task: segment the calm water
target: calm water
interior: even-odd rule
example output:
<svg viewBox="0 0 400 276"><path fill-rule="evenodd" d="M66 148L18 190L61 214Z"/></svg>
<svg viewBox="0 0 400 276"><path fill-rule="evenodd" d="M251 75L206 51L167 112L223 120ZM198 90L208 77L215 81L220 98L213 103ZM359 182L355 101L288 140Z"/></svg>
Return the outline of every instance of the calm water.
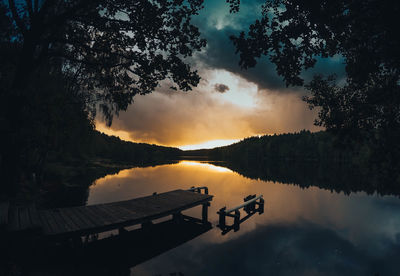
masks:
<svg viewBox="0 0 400 276"><path fill-rule="evenodd" d="M367 195L364 191L347 195L315 187L303 188L296 185L247 178L223 166L195 161L180 161L179 163L152 167L128 169L99 179L89 188L88 205L124 200L177 189L187 189L193 186L207 186L214 198L209 209L209 219L213 225L217 225L218 218L216 213L222 206L233 207L242 203L244 197L250 194L264 195L265 201L265 214L256 214L240 225L240 230L221 235L221 230L216 227L190 241L141 264L130 268L131 275L319 275L400 275L400 199L396 196ZM195 208L186 213L200 218L201 209Z"/></svg>

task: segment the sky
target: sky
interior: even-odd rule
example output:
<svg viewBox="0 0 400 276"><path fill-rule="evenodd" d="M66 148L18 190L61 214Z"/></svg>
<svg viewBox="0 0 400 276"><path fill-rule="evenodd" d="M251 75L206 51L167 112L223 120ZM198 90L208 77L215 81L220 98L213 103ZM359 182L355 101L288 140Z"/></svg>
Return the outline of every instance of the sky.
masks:
<svg viewBox="0 0 400 276"><path fill-rule="evenodd" d="M249 136L295 132L304 129L315 131L322 130L313 125L318 111L310 109L301 99L307 92L297 87L287 87L275 70L275 66L265 58L258 59L257 67L242 71L238 64L239 58L229 36L244 30L256 19L261 17L261 6L263 1L255 0L242 1L239 14L231 14L225 1L206 0L204 4L205 8L193 19L193 23L199 28L202 35L207 41L207 47L192 57L190 63L199 73L202 79L197 87L188 92L170 90L168 83L161 84L152 94L135 96L133 104L124 112L115 117L110 128L106 127L100 116L96 121L96 129L107 134L119 136L123 140L163 145L189 149L210 148L230 144ZM319 61L313 70L328 74L335 73L339 75L343 72L343 65L340 57ZM304 76L312 75L312 72L306 72Z"/></svg>

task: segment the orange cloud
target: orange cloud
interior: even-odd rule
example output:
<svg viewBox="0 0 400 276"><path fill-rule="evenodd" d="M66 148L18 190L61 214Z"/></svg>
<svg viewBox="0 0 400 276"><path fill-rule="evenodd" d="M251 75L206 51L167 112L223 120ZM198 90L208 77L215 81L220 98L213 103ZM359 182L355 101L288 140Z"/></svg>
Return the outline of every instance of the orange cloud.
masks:
<svg viewBox="0 0 400 276"><path fill-rule="evenodd" d="M199 144L215 140L232 140L260 134L268 134L298 131L302 129L317 130L312 124L316 113L309 110L298 94L292 93L281 94L264 90L257 91L257 86L232 74L218 73L216 78L209 78L215 81L203 82L199 87L189 93L179 92L168 92L161 88L149 95L135 97L135 101L126 112L121 112L119 117L114 119L111 130L99 121L97 123L97 128L105 133L119 136L123 139L139 142L153 143L170 146L179 146ZM227 84L231 88L223 94L213 92L216 80Z"/></svg>

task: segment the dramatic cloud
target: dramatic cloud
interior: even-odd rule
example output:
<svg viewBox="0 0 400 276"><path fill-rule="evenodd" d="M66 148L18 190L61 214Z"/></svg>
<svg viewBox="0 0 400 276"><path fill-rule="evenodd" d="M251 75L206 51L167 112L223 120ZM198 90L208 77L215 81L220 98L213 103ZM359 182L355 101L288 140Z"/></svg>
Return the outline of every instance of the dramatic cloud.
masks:
<svg viewBox="0 0 400 276"><path fill-rule="evenodd" d="M202 82L200 86L190 93L176 92L161 88L152 94L135 97L135 101L126 112L122 112L119 117L115 118L111 129L107 130L101 123L97 124L100 130L112 134L116 134L132 141L153 143L172 146L179 146L203 143L212 140L223 140L241 139L249 136L261 134L269 134L298 131L304 129L317 130L312 124L316 113L310 111L299 95L295 94L282 95L272 91L258 90L256 85L225 71L207 71L208 82ZM229 81L230 89L224 93L213 93L215 85L221 81Z"/></svg>
<svg viewBox="0 0 400 276"><path fill-rule="evenodd" d="M229 37L232 35L239 35L241 31L247 31L250 24L254 23L254 20L261 17L261 5L266 2L254 0L241 3L241 11L237 14L230 14L229 9L225 3L213 3L217 1L206 1L205 8L197 19L196 23L199 27L202 34L207 40L207 46L206 50L196 56L196 63L207 68L226 70L242 77L249 81L257 84L260 89L266 89L281 93L303 92L300 88L296 87L287 88L282 77L276 73L276 66L270 62L267 57L258 58L256 67L244 70L239 67L239 56L236 52L235 47ZM327 75L336 74L340 79L345 73L342 57L337 57L329 59L317 58L317 62L316 67L307 71L302 74L303 78L308 82L316 72Z"/></svg>
<svg viewBox="0 0 400 276"><path fill-rule="evenodd" d="M223 93L229 90L229 87L227 85L223 84L215 84L214 87L215 91L222 93Z"/></svg>
<svg viewBox="0 0 400 276"><path fill-rule="evenodd" d="M128 140L174 146L194 145L217 140L232 141L253 135L292 132L307 129L314 131L321 129L313 125L317 111L310 111L301 98L306 92L300 88L286 87L281 77L277 75L275 66L265 57L258 60L258 65L245 71L238 66L239 58L229 36L238 34L249 26L256 18L261 16L261 6L265 0L247 1L241 4L241 11L237 14L230 14L228 5L223 1L205 0L205 9L193 20L208 43L207 47L200 53L191 58L191 62L202 78L198 87L188 93L166 89L171 85L165 83L150 95L135 97L135 102L115 120L110 130L100 121L96 122L98 129L109 134L114 134ZM303 73L303 77L309 81L316 72L327 75L335 73L340 78L344 75L343 58L339 56L329 59L318 58L316 68Z"/></svg>

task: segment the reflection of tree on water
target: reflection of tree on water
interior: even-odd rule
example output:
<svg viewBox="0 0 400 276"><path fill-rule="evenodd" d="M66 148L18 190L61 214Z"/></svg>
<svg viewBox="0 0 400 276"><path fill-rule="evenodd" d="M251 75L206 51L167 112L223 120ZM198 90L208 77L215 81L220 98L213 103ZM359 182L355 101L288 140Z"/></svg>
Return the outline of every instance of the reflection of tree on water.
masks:
<svg viewBox="0 0 400 276"><path fill-rule="evenodd" d="M381 195L400 195L400 187L394 179L393 181L394 176L389 174L377 174L367 168L357 167L350 167L346 165L337 165L309 162L302 162L275 160L267 160L261 163L248 161L236 162L218 162L217 165L226 167L246 177L253 179L259 179L265 181L271 181L297 185L304 188L314 186L336 192L343 192L346 194L363 191L369 194L377 193Z"/></svg>
<svg viewBox="0 0 400 276"><path fill-rule="evenodd" d="M3 253L7 251L7 255L2 257L2 266L0 271L0 275L8 275L12 270L24 272L22 274L47 275L130 275L130 268L155 257L167 251L185 243L212 229L209 224L204 225L187 220L183 220L178 222L170 220L165 222L126 232L117 236L112 236L108 238L87 243L80 246L72 246L68 243L60 244L49 244L36 242L34 247L32 240L25 242L21 241L17 247L15 243L13 243L3 249Z"/></svg>
<svg viewBox="0 0 400 276"><path fill-rule="evenodd" d="M89 193L89 187L98 179L108 175L118 174L123 168L116 166L117 167L103 168L94 168L86 170L81 173L72 172L72 176L61 178L59 176L48 179L51 184L44 188L45 191L41 197L40 205L45 208L55 208L86 205ZM167 161L152 162L148 162L141 164L133 164L129 167L146 167L177 163L179 161L165 160Z"/></svg>

